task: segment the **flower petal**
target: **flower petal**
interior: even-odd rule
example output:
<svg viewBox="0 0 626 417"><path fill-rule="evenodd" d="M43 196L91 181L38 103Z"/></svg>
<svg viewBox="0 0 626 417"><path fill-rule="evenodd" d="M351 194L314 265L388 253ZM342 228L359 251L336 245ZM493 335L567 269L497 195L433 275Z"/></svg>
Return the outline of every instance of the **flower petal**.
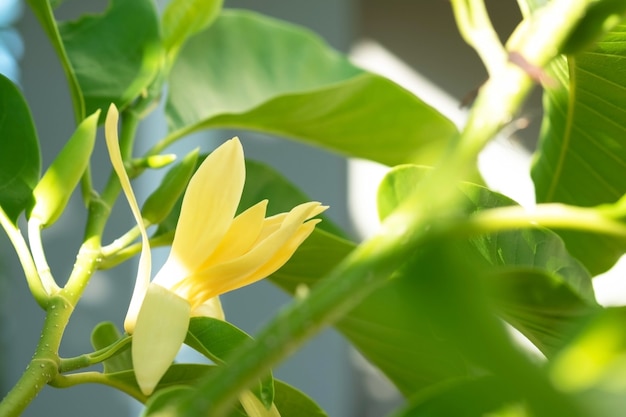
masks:
<svg viewBox="0 0 626 417"><path fill-rule="evenodd" d="M206 259L199 269L201 270L206 269L212 265L227 261L240 256L251 248L257 240L264 224L266 210L268 201L264 200L249 208L234 219L229 229L214 252Z"/></svg>
<svg viewBox="0 0 626 417"><path fill-rule="evenodd" d="M138 315L131 347L133 366L138 384L142 392L146 395L150 395L173 361L183 343L187 333L190 315L190 307L189 303L172 292L152 282L149 286Z"/></svg>
<svg viewBox="0 0 626 417"><path fill-rule="evenodd" d="M191 317L208 317L215 318L220 320L225 321L225 315L221 303L219 296L217 296L209 299L199 306L193 309L191 313Z"/></svg>
<svg viewBox="0 0 626 417"><path fill-rule="evenodd" d="M129 308L124 324L125 330L131 335L133 331L137 314L150 280L151 270L151 255L148 236L143 221L142 216L131 186L130 181L125 169L119 146L119 142L117 128L119 117L119 112L113 103L109 108L105 122L105 133L106 143L113 167L117 175L130 207L141 233L142 245L137 275L134 289Z"/></svg>
<svg viewBox="0 0 626 417"><path fill-rule="evenodd" d="M303 224L304 221L327 208L316 202L300 204L287 214L280 228L261 242L256 245L252 250L233 260L213 266L206 270L198 272L184 280L174 290L189 301L193 307L214 296L222 294L252 283L261 279L272 273L283 265L312 231L318 220L312 220Z"/></svg>
<svg viewBox="0 0 626 417"><path fill-rule="evenodd" d="M233 138L216 149L205 159L192 178L185 193L168 263L177 264L191 273L198 268L207 257L215 249L230 226L239 203L245 179L245 168L242 145L237 138ZM175 284L177 279L182 279L186 276L170 276L162 279L169 280L169 282L158 282L167 287Z"/></svg>

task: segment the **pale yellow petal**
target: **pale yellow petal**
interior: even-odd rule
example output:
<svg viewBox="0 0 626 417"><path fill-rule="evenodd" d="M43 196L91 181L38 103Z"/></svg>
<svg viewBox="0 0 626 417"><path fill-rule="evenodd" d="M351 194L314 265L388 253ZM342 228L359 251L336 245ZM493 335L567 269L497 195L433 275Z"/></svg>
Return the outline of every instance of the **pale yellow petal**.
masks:
<svg viewBox="0 0 626 417"><path fill-rule="evenodd" d="M140 210L135 197L127 174L124 166L119 146L119 142L117 130L118 126L119 114L117 109L113 103L109 108L105 122L105 135L106 143L112 164L117 175L136 222L141 232L142 246L139 262L138 271L134 289L129 308L124 324L125 329L128 333L132 333L133 331L138 311L150 281L151 267L151 255L148 237L144 225Z"/></svg>
<svg viewBox="0 0 626 417"><path fill-rule="evenodd" d="M263 228L258 237L257 242L261 241L273 233L280 228L282 224L286 217L290 213L282 213L266 218L264 223ZM310 211L308 218L311 218L319 214L328 209L328 206L323 206L316 202L308 202L295 207L305 206L303 207L314 207L314 209Z"/></svg>
<svg viewBox="0 0 626 417"><path fill-rule="evenodd" d="M190 182L184 196L170 256L190 270L195 270L217 246L226 232L229 228L237 209L245 180L245 168L242 145L237 138L233 138L220 146L207 157L195 173Z"/></svg>
<svg viewBox="0 0 626 417"><path fill-rule="evenodd" d="M224 321L225 319L225 315L221 303L219 296L215 296L206 301L202 304L192 310L191 315L193 317L209 317L218 319Z"/></svg>
<svg viewBox="0 0 626 417"><path fill-rule="evenodd" d="M206 259L199 269L206 269L212 265L227 261L237 257L248 251L257 240L263 226L268 201L264 200L249 208L234 219L229 229L214 252Z"/></svg>
<svg viewBox="0 0 626 417"><path fill-rule="evenodd" d="M250 391L243 391L239 396L239 400L246 413L250 417L280 417L280 414L273 402L269 410L265 408L262 402Z"/></svg>
<svg viewBox="0 0 626 417"><path fill-rule="evenodd" d="M184 341L188 329L190 314L190 306L188 302L166 289L152 282L149 286L138 315L131 347L133 366L138 385L145 395L150 395L173 361Z"/></svg>
<svg viewBox="0 0 626 417"><path fill-rule="evenodd" d="M253 249L241 256L228 262L216 265L204 271L199 271L185 280L174 290L178 293L186 295L193 306L201 303L205 300L216 295L222 294L249 284L266 276L254 273L259 269L263 268L271 273L284 264L302 241L310 234L314 227L316 221L310 221L311 225L301 224L307 219L311 217L312 213L319 213L319 203L307 203L296 207L286 216L280 228L257 245ZM279 254L283 248L290 248L283 253L289 253L288 257L278 256L277 261L273 263L273 258ZM298 242L294 248L292 242Z"/></svg>

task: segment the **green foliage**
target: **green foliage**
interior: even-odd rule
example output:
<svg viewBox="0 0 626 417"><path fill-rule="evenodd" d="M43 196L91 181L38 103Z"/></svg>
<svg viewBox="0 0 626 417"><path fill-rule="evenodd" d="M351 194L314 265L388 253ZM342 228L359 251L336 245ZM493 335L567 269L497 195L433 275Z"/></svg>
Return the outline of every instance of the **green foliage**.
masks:
<svg viewBox="0 0 626 417"><path fill-rule="evenodd" d="M8 79L0 74L0 133L0 185L0 206L10 220L15 223L19 214L32 204L32 191L39 180L40 164L41 166L38 138L28 106L17 87Z"/></svg>
<svg viewBox="0 0 626 417"><path fill-rule="evenodd" d="M623 410L626 340L624 307L603 309L595 300L591 277L611 267L626 250L626 147L626 71L625 2L618 0L519 0L525 18L504 48L498 41L480 1L451 0L461 33L485 61L491 77L481 88L461 132L439 112L393 82L359 68L312 33L296 26L250 12L222 9L222 0L171 0L160 17L153 0L111 0L105 12L59 24L52 10L63 1L29 0L30 5L56 51L67 76L78 128L41 180L38 139L28 106L17 87L0 75L0 222L16 251L31 291L46 314L42 336L29 367L42 372L26 372L0 406L0 416L19 416L43 386L68 387L84 383L100 383L117 389L147 404L143 416L247 416L238 398L249 389L267 410L276 405L282 417L327 416L313 401L295 388L274 379L270 369L326 325L333 325L408 398L394 417L445 416L615 417ZM122 110L119 135L125 167L132 179L146 168L163 167L175 158L161 153L174 142L201 129L238 128L269 133L347 156L370 159L393 167L380 185L377 202L381 225L377 235L357 244L325 216L286 264L268 278L295 299L254 338L227 322L207 317L191 318L185 342L214 364L172 364L149 398L141 392L132 367L131 335L121 335L113 322L100 323L91 335L94 352L63 359L58 354L65 328L93 272L124 260L141 251L136 227L103 248L101 238L121 187L115 175L100 189L93 188L89 163L97 131L98 111L113 103ZM475 172L478 153L519 109L538 77L543 81L545 115L532 174L539 206L527 212L506 196L463 180ZM83 242L66 285L60 287L47 263L38 227L52 224L61 214L79 181L86 196L88 217ZM195 150L173 167L143 205L142 216L148 224L157 226L150 245L170 245L177 225L182 195L201 158ZM246 180L238 213L267 198L269 215L287 212L310 198L271 166L246 160ZM137 126L158 103L165 88L164 106L170 132L143 155L133 156ZM173 265L172 272L189 274L167 290L193 304L183 281L198 277L187 265ZM510 338L509 325L520 331L545 356L539 361ZM21 212L30 209L28 243L18 222ZM140 263L137 294L141 295L147 256ZM528 65L513 64L507 49ZM264 224L270 234L274 219Z"/></svg>
<svg viewBox="0 0 626 417"><path fill-rule="evenodd" d="M626 52L626 26L620 25L615 27L594 45L593 49L566 58L561 56L550 66L550 73L559 84L545 90L544 99L545 118L542 128L540 146L532 172L538 202L561 202L574 205L591 206L615 202L626 193L626 178L619 174L626 164L626 145L622 139L626 133L626 96L620 93L626 85L623 75ZM593 275L603 272L613 265L626 248L625 240L571 231L560 231L570 252L584 263Z"/></svg>
<svg viewBox="0 0 626 417"><path fill-rule="evenodd" d="M236 127L267 132L299 140L349 155L370 159L391 165L403 162L432 163L456 133L454 125L416 97L388 80L355 67L345 58L331 50L316 37L300 28L247 12L237 11L224 11L213 25L189 41L181 51L169 77L170 88L166 108L172 139L199 129L222 127Z"/></svg>
<svg viewBox="0 0 626 417"><path fill-rule="evenodd" d="M247 334L234 326L224 321L207 317L197 317L191 319L189 326L188 334L185 343L192 347L210 359L219 363L227 363L229 356L233 350L245 343L252 340ZM253 391L260 401L269 409L274 399L274 384L273 377L270 375L263 379Z"/></svg>
<svg viewBox="0 0 626 417"><path fill-rule="evenodd" d="M163 63L163 53L159 32L158 16L153 2L149 0L126 1L122 0L111 0L109 7L102 15L85 16L74 22L67 22L58 26L70 62L83 95L87 114L91 114L100 108L104 113L112 102L119 108L123 108L141 95L156 77Z"/></svg>

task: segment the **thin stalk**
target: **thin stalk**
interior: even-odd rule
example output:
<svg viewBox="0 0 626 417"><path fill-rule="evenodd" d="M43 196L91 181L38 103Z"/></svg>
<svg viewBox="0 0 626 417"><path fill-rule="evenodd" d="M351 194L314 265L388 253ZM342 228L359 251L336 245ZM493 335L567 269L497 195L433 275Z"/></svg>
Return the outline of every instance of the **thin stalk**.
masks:
<svg viewBox="0 0 626 417"><path fill-rule="evenodd" d="M38 304L45 309L48 303L49 295L40 277L28 246L19 228L11 222L2 208L0 206L0 223L5 231L15 250L25 275L29 289Z"/></svg>
<svg viewBox="0 0 626 417"><path fill-rule="evenodd" d="M97 351L71 358L60 358L59 372L67 372L88 367L98 363L100 363L108 359L129 345L131 341L130 336L125 336L120 339L111 345Z"/></svg>
<svg viewBox="0 0 626 417"><path fill-rule="evenodd" d="M67 388L82 384L95 383L105 385L116 389L127 394L143 404L147 401L147 397L141 393L139 389L133 388L128 384L123 381L99 372L89 371L91 372L84 372L67 375L57 375L50 383L50 385L59 388Z"/></svg>
<svg viewBox="0 0 626 417"><path fill-rule="evenodd" d="M503 207L480 211L458 225L451 225L452 229L465 234L481 234L522 228L539 227L585 231L622 238L626 240L626 225L622 222L607 216L604 208L587 208L555 203L541 204L530 211L518 206Z"/></svg>
<svg viewBox="0 0 626 417"><path fill-rule="evenodd" d="M41 223L38 219L33 217L28 222L28 237L33 259L39 276L43 286L48 294L54 294L58 292L60 288L59 287L54 279L47 261L41 238Z"/></svg>
<svg viewBox="0 0 626 417"><path fill-rule="evenodd" d="M29 5L40 22L58 55L62 66L66 75L70 89L76 124L80 123L85 117L85 106L82 92L61 38L49 0L28 0Z"/></svg>

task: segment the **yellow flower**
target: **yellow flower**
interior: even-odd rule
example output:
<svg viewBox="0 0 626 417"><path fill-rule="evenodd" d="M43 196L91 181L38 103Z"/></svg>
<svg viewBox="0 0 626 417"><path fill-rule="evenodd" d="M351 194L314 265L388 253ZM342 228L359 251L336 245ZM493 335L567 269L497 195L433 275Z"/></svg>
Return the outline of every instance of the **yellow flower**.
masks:
<svg viewBox="0 0 626 417"><path fill-rule="evenodd" d="M142 234L142 248L136 285L124 325L127 332L133 334L132 351L133 364L138 384L144 394L150 395L170 365L184 341L191 316L208 316L224 319L218 296L267 277L284 265L303 241L311 234L320 219L311 219L328 208L316 202L302 203L286 213L265 218L267 201L262 201L235 217L245 179L245 167L242 147L237 137L229 140L212 152L200 166L190 181L184 196L170 254L162 268L150 283L150 254L148 240L139 209L120 155L117 132L118 111L111 105L105 124L105 136L112 162Z"/></svg>

